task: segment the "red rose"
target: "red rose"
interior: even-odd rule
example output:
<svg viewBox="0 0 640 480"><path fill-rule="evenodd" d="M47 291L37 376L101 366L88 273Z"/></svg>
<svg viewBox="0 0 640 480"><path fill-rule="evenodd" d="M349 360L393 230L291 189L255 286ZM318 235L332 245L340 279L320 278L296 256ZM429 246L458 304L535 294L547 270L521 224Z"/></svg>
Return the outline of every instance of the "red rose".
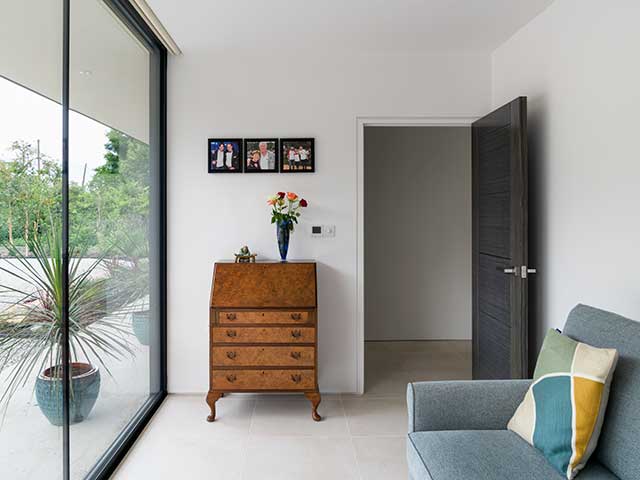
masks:
<svg viewBox="0 0 640 480"><path fill-rule="evenodd" d="M278 192L277 194L280 198L284 198L285 196L285 192Z"/></svg>
<svg viewBox="0 0 640 480"><path fill-rule="evenodd" d="M306 207L308 206L308 202L304 199L301 199L299 203L301 207Z"/></svg>

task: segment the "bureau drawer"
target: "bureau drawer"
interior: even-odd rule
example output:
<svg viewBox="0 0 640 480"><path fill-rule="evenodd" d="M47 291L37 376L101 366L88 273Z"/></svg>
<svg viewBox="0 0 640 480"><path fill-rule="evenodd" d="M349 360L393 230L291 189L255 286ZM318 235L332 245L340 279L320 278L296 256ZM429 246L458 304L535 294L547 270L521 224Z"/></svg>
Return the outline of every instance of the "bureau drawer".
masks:
<svg viewBox="0 0 640 480"><path fill-rule="evenodd" d="M290 366L313 367L315 364L315 347L291 346L284 347L266 346L255 347L251 346L219 346L213 348L212 355L212 365L217 366Z"/></svg>
<svg viewBox="0 0 640 480"><path fill-rule="evenodd" d="M211 327L212 342L217 343L288 343L292 344L299 343L315 343L315 327L232 327Z"/></svg>
<svg viewBox="0 0 640 480"><path fill-rule="evenodd" d="M216 370L212 371L212 389L217 390L311 390L315 388L315 370Z"/></svg>
<svg viewBox="0 0 640 480"><path fill-rule="evenodd" d="M308 311L220 311L218 314L218 323L222 325L245 324L304 324L310 322L310 316Z"/></svg>

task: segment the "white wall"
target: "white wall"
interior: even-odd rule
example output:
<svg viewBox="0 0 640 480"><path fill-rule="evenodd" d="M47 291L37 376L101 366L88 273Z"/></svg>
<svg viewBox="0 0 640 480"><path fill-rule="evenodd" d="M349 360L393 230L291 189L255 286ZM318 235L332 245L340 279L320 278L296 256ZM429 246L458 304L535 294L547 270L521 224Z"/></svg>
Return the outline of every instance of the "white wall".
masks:
<svg viewBox="0 0 640 480"><path fill-rule="evenodd" d="M593 0L555 0L557 1L493 53L493 105L498 106L519 95L529 97L529 137L531 197L530 227L533 234L532 243L533 262L539 271L532 293L533 319L537 319L535 344L538 348L547 327L562 327L570 309L579 302L608 309L640 321L640 283L637 272L640 262L640 151L638 147L638 113L640 109L640 63L638 57L640 42L640 4L635 0L608 2Z"/></svg>
<svg viewBox="0 0 640 480"><path fill-rule="evenodd" d="M204 392L208 387L208 300L213 261L229 257L245 242L263 258L277 258L275 231L270 224L266 196L278 190L294 190L308 198L310 205L291 241L290 258L313 258L319 262L319 383L323 392L356 391L356 116L451 115L479 115L487 111L490 98L490 64L488 56L383 55L339 56L318 52L253 56L231 52L221 55L208 50L183 48L184 56L169 59L168 152L169 258L168 262L169 384L170 392ZM208 175L206 171L206 138L213 136L312 136L316 138L317 174ZM308 233L311 223L336 224L336 239L311 239Z"/></svg>
<svg viewBox="0 0 640 480"><path fill-rule="evenodd" d="M471 127L387 127L365 127L364 159L365 199L365 340L408 340L471 339L472 268L471 195Z"/></svg>

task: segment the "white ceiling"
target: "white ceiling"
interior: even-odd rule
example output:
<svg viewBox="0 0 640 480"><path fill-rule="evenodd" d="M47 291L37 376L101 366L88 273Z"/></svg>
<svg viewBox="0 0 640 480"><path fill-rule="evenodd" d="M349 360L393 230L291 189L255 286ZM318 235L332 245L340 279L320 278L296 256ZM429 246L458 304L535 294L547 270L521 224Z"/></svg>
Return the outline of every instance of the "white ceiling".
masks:
<svg viewBox="0 0 640 480"><path fill-rule="evenodd" d="M70 107L76 111L144 141L148 141L149 121L149 54L101 0L77 0L71 2L70 57ZM60 103L62 90L62 2L47 0L22 0L9 2L0 2L0 75L55 101Z"/></svg>
<svg viewBox="0 0 640 480"><path fill-rule="evenodd" d="M296 50L317 49L380 53L419 53L490 52L505 41L549 5L554 0L214 0L146 0L183 51L202 48L217 50L264 50L279 49Z"/></svg>

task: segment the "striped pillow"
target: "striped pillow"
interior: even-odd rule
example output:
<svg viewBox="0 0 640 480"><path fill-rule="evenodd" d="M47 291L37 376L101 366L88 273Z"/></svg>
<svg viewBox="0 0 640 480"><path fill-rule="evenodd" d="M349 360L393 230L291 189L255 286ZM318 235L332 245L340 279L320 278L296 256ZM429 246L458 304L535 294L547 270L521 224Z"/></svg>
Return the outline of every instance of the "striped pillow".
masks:
<svg viewBox="0 0 640 480"><path fill-rule="evenodd" d="M608 399L610 383L618 358L617 350L596 348L576 341L553 330L548 330L537 363L532 384L508 425L508 429L516 433L543 453L552 466L569 479L573 479L585 465L596 446L601 429Z"/></svg>

